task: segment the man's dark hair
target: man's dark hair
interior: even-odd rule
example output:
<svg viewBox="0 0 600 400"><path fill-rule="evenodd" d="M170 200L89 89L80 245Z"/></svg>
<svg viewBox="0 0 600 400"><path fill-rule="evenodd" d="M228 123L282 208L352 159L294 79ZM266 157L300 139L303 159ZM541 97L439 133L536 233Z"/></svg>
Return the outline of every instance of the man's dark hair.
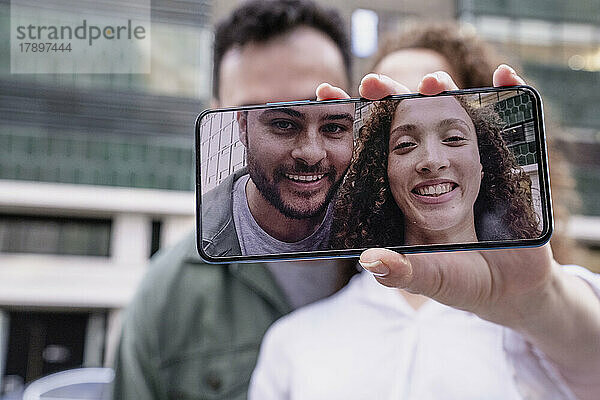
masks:
<svg viewBox="0 0 600 400"><path fill-rule="evenodd" d="M246 2L231 13L228 17L217 24L215 31L213 62L213 97L219 99L219 77L222 58L227 51L235 46L242 46L251 42L265 42L301 26L313 28L323 33L332 40L341 52L349 83L351 79L351 54L349 40L344 28L345 24L338 12L332 9L325 9L310 0L252 0Z"/></svg>

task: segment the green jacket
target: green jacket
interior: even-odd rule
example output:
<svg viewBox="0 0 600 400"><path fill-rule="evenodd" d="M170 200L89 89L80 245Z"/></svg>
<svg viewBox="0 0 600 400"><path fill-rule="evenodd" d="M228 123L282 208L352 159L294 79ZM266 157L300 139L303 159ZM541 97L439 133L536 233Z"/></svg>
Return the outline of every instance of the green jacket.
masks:
<svg viewBox="0 0 600 400"><path fill-rule="evenodd" d="M211 256L237 255L241 255L241 249L235 228L233 217L233 188L235 181L247 174L247 168L242 168L228 177L216 187L203 196L202 211L202 245L206 253Z"/></svg>
<svg viewBox="0 0 600 400"><path fill-rule="evenodd" d="M153 259L152 264L125 315L122 335L116 360L116 376L114 384L114 399L244 399L251 374L255 365L261 340L268 327L277 319L292 310L270 273L263 264L244 264L212 265L204 263L197 254L194 234L190 236L170 250L160 253ZM231 190L233 181L244 172L240 172L214 190L222 198L221 207L213 208L210 213L221 213L232 209ZM213 221L230 222L229 228L215 232L233 232L234 237L219 241L230 251L240 251L232 221L217 214Z"/></svg>

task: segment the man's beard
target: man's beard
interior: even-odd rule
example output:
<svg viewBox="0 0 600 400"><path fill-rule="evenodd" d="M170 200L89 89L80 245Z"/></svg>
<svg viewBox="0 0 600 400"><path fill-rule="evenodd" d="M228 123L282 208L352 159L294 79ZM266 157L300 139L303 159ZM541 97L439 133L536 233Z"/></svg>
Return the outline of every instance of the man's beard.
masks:
<svg viewBox="0 0 600 400"><path fill-rule="evenodd" d="M282 166L277 167L273 172L273 182L269 180L265 172L254 158L251 152L247 150L247 164L250 177L262 196L281 213L288 218L301 220L311 218L320 215L325 211L335 195L342 181L343 175L336 182L337 171L332 165L326 171L322 168L320 163L313 166L307 166L303 164L297 163L291 168L286 168ZM284 174L326 174L322 179L327 179L331 185L323 203L311 209L299 209L285 202L282 197L279 188L279 184L283 179L288 179ZM303 193L295 193L300 197ZM308 200L311 196L305 196Z"/></svg>

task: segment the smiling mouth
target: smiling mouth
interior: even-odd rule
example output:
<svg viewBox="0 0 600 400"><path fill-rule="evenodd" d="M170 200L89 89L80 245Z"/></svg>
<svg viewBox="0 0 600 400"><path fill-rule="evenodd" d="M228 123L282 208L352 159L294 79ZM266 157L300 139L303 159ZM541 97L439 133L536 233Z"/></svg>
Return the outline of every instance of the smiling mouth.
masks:
<svg viewBox="0 0 600 400"><path fill-rule="evenodd" d="M315 182L320 180L327 175L325 174L301 175L287 174L286 175L285 173L286 178L292 181L302 183L306 183Z"/></svg>
<svg viewBox="0 0 600 400"><path fill-rule="evenodd" d="M422 186L415 188L410 192L421 196L434 197L438 197L454 190L458 185L454 183L448 183L444 183L432 185Z"/></svg>

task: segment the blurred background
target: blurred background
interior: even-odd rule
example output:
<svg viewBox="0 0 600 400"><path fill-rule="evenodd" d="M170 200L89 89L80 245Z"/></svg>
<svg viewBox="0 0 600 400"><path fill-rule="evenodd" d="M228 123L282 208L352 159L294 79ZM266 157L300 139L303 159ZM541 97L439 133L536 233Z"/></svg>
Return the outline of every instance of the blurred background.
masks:
<svg viewBox="0 0 600 400"><path fill-rule="evenodd" d="M233 0L151 0L151 74L10 74L10 0L0 0L0 398L18 398L25 385L48 374L73 368L110 366L120 330L120 317L145 270L149 259L158 249L172 244L194 227L194 177L193 130L196 114L209 107L211 88L212 26L240 2ZM516 63L542 94L548 115L563 126L553 132L557 146L563 152L573 176L578 200L569 202L571 216L567 231L581 249L573 261L600 273L600 25L600 0L535 0L524 2L513 0L337 0L322 2L341 11L353 39L355 86L368 69L381 36L422 20L459 21L464 29L475 32L498 49L508 63Z"/></svg>

